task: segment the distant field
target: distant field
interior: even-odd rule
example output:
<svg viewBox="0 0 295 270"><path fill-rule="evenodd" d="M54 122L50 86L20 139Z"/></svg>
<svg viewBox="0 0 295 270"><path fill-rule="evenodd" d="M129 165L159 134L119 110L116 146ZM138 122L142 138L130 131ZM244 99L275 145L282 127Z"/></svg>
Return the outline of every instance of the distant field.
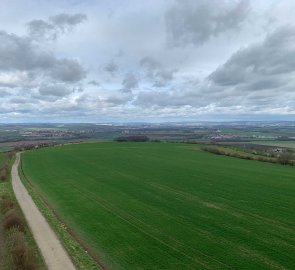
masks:
<svg viewBox="0 0 295 270"><path fill-rule="evenodd" d="M272 134L268 134L264 132L251 130L239 129L225 128L223 128L221 129L222 133L227 134L243 135L247 136L246 135L250 136L257 135L264 136L269 135L267 136L272 136Z"/></svg>
<svg viewBox="0 0 295 270"><path fill-rule="evenodd" d="M295 141L253 141L252 143L263 145L267 145L272 146L280 147L295 148Z"/></svg>
<svg viewBox="0 0 295 270"><path fill-rule="evenodd" d="M42 149L23 153L23 168L25 173L59 214L68 226L74 229L100 256L110 269L214 269L294 269L295 247L295 168L292 167L238 159L216 155L196 150L194 145L159 143L94 143Z"/></svg>
<svg viewBox="0 0 295 270"><path fill-rule="evenodd" d="M0 152L5 152L6 151L13 150L13 147L5 146L0 146Z"/></svg>

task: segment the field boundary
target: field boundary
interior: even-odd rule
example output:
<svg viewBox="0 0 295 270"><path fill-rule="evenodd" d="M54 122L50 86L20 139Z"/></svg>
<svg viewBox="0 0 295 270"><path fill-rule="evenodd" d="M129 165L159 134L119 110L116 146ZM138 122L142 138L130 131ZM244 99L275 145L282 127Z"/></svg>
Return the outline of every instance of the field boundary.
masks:
<svg viewBox="0 0 295 270"><path fill-rule="evenodd" d="M25 187L35 203L50 225L53 230L58 236L62 244L65 248L71 257L75 265L78 269L93 270L109 270L101 261L97 254L82 241L72 229L65 225L65 224L58 214L52 208L32 183L24 172L21 158L18 170L20 178Z"/></svg>
<svg viewBox="0 0 295 270"><path fill-rule="evenodd" d="M295 161L293 160L280 160L278 156L278 158L268 157L260 155L251 154L240 150L233 149L219 145L214 145L208 144L210 145L203 146L199 148L201 151L208 152L212 154L226 156L240 159L249 160L268 163L283 165L293 166L295 165Z"/></svg>

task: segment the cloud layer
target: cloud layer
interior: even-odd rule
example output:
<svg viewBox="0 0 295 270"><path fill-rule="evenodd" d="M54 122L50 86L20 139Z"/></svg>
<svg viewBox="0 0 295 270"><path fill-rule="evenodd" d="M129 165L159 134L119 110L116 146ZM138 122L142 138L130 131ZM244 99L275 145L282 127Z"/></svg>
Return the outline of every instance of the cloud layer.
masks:
<svg viewBox="0 0 295 270"><path fill-rule="evenodd" d="M291 0L287 0L282 3L259 3L249 0L193 0L152 1L147 3L128 1L121 5L116 1L101 3L86 1L78 4L70 1L46 2L34 9L31 0L28 0L28 7L18 3L24 11L22 17L18 14L7 17L0 9L0 17L2 21L0 32L0 121L68 121L104 122L109 121L134 121L248 119L263 117L267 119L289 116L295 114L294 74L295 62L295 26L288 23L293 17L295 6ZM7 10L11 15L15 9L12 4L7 4Z"/></svg>

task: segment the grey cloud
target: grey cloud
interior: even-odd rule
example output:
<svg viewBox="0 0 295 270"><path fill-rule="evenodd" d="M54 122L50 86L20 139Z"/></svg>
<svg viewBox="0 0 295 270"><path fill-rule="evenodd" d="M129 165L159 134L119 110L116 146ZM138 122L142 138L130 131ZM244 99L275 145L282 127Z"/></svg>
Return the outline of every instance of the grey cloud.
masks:
<svg viewBox="0 0 295 270"><path fill-rule="evenodd" d="M63 13L50 17L49 19L53 24L54 25L62 29L62 30L66 30L68 28L72 26L74 26L83 22L87 19L87 16L84 14L80 14L82 13L72 15Z"/></svg>
<svg viewBox="0 0 295 270"><path fill-rule="evenodd" d="M51 53L43 52L39 50L34 46L29 38L25 37L20 37L13 34L9 34L4 31L0 31L0 70L31 70L40 68L42 69L54 65L56 60Z"/></svg>
<svg viewBox="0 0 295 270"><path fill-rule="evenodd" d="M115 54L115 57L119 58L123 56L125 55L123 54L125 54L123 50L119 49L121 50L117 50L119 51Z"/></svg>
<svg viewBox="0 0 295 270"><path fill-rule="evenodd" d="M145 70L147 78L148 78L153 82L153 86L156 87L163 87L173 80L174 76L174 73L178 70L174 69L169 69L165 68L157 61L154 58L150 57L145 57L140 60L140 64L143 69Z"/></svg>
<svg viewBox="0 0 295 270"><path fill-rule="evenodd" d="M72 15L63 13L51 17L46 21L38 19L39 20L33 20L28 23L27 24L30 36L35 39L56 39L58 35L67 32L72 31L73 27L85 21L87 18L85 14L74 14Z"/></svg>
<svg viewBox="0 0 295 270"><path fill-rule="evenodd" d="M7 71L37 71L58 80L68 82L75 82L79 81L85 77L86 73L78 61L66 58L58 59L50 52L41 50L38 46L34 45L31 39L27 37L22 37L1 31L0 34L0 70Z"/></svg>
<svg viewBox="0 0 295 270"><path fill-rule="evenodd" d="M230 87L219 86L211 83L203 82L186 88L181 86L181 90L173 89L166 91L145 91L139 92L133 102L133 105L143 108L153 108L153 110L167 110L171 109L176 110L192 110L209 113L213 111L218 112L219 111L223 113L227 111L233 113L246 111L249 113L256 111L258 113L271 108L277 108L286 102L280 92L284 90L281 88L277 88L273 91L260 89L259 91L248 91ZM290 92L289 95L291 99L295 97L295 94ZM294 107L293 102L290 106Z"/></svg>
<svg viewBox="0 0 295 270"><path fill-rule="evenodd" d="M171 82L173 80L174 74L177 71L174 69L167 69L165 70L160 70L156 72L155 77L155 81L153 86L158 87L163 87L167 85L167 83Z"/></svg>
<svg viewBox="0 0 295 270"><path fill-rule="evenodd" d="M134 89L137 88L139 84L139 80L138 79L134 74L129 73L127 74L126 74L125 78L124 78L122 83L123 87L122 91L125 92L131 92L133 88Z"/></svg>
<svg viewBox="0 0 295 270"><path fill-rule="evenodd" d="M32 100L29 99L24 97L14 97L9 100L11 102L9 103L16 104L28 104L32 103Z"/></svg>
<svg viewBox="0 0 295 270"><path fill-rule="evenodd" d="M279 87L283 84L284 84L279 78L277 79L268 78L266 79L262 79L254 82L250 84L247 88L250 89L254 91L267 89L274 89Z"/></svg>
<svg viewBox="0 0 295 270"><path fill-rule="evenodd" d="M151 57L147 56L140 60L140 65L145 68L146 68L148 76L153 76L154 71L161 68L161 64L157 61Z"/></svg>
<svg viewBox="0 0 295 270"><path fill-rule="evenodd" d="M44 85L39 88L39 94L42 96L48 96L63 97L68 95L72 93L73 91L73 89L69 89L69 88L65 86L60 84L55 84L57 85Z"/></svg>
<svg viewBox="0 0 295 270"><path fill-rule="evenodd" d="M7 89L0 88L0 97L3 97L11 95L12 94L8 91L7 90Z"/></svg>
<svg viewBox="0 0 295 270"><path fill-rule="evenodd" d="M51 68L50 73L52 78L62 81L67 82L76 82L81 80L86 77L86 72L79 63L78 61L70 59L62 59L56 61L55 65Z"/></svg>
<svg viewBox="0 0 295 270"><path fill-rule="evenodd" d="M56 39L57 37L57 33L55 28L54 25L51 24L43 20L31 20L27 25L29 29L29 34L32 38L37 39L43 38L50 39Z"/></svg>
<svg viewBox="0 0 295 270"><path fill-rule="evenodd" d="M139 93L134 103L142 107L152 107L156 106L163 107L169 106L169 107L186 105L184 99L178 99L176 98L177 94L162 92L148 92L147 91Z"/></svg>
<svg viewBox="0 0 295 270"><path fill-rule="evenodd" d="M216 69L208 78L217 85L224 86L239 87L251 91L267 89L272 89L285 86L291 81L293 80L295 67L295 27L291 26L286 26L278 29L271 34L267 36L263 42L255 44L240 50L231 56L229 60L223 65Z"/></svg>
<svg viewBox="0 0 295 270"><path fill-rule="evenodd" d="M235 30L240 27L243 21L247 18L250 8L248 0L229 1L221 0L178 0L168 11L166 15L167 41L169 46L175 47L184 46L191 44L196 46L200 46L212 37L217 36L224 32L231 30Z"/></svg>
<svg viewBox="0 0 295 270"><path fill-rule="evenodd" d="M108 63L104 66L104 70L112 75L114 75L119 69L118 65L112 61Z"/></svg>
<svg viewBox="0 0 295 270"><path fill-rule="evenodd" d="M115 94L108 97L105 101L106 105L112 107L119 105L123 105L127 103L132 100L132 95L130 93L122 92L124 93Z"/></svg>
<svg viewBox="0 0 295 270"><path fill-rule="evenodd" d="M18 85L14 83L6 82L4 82L0 81L0 87L14 88L18 87Z"/></svg>
<svg viewBox="0 0 295 270"><path fill-rule="evenodd" d="M88 82L89 85L100 86L101 85L100 82L99 82L95 80L92 80Z"/></svg>
<svg viewBox="0 0 295 270"><path fill-rule="evenodd" d="M165 91L143 91L138 94L134 102L137 105L141 107L170 107L180 108L184 106L199 107L208 105L208 94L206 94L206 89L198 88L200 89L182 89L181 91L175 90L170 90L169 92ZM217 98L212 96L210 102L214 102Z"/></svg>

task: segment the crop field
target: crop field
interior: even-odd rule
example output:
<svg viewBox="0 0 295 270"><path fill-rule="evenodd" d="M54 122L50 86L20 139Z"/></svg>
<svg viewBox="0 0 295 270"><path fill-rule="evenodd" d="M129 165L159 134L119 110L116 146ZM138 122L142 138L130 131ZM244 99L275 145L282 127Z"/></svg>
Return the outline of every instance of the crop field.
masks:
<svg viewBox="0 0 295 270"><path fill-rule="evenodd" d="M195 145L160 143L105 143L93 143L41 149L23 153L23 169L25 174L42 195L56 211L68 227L72 228L78 236L94 250L107 269L167 269L171 270L204 269L295 269L295 167L251 161L216 155L198 150Z"/></svg>

